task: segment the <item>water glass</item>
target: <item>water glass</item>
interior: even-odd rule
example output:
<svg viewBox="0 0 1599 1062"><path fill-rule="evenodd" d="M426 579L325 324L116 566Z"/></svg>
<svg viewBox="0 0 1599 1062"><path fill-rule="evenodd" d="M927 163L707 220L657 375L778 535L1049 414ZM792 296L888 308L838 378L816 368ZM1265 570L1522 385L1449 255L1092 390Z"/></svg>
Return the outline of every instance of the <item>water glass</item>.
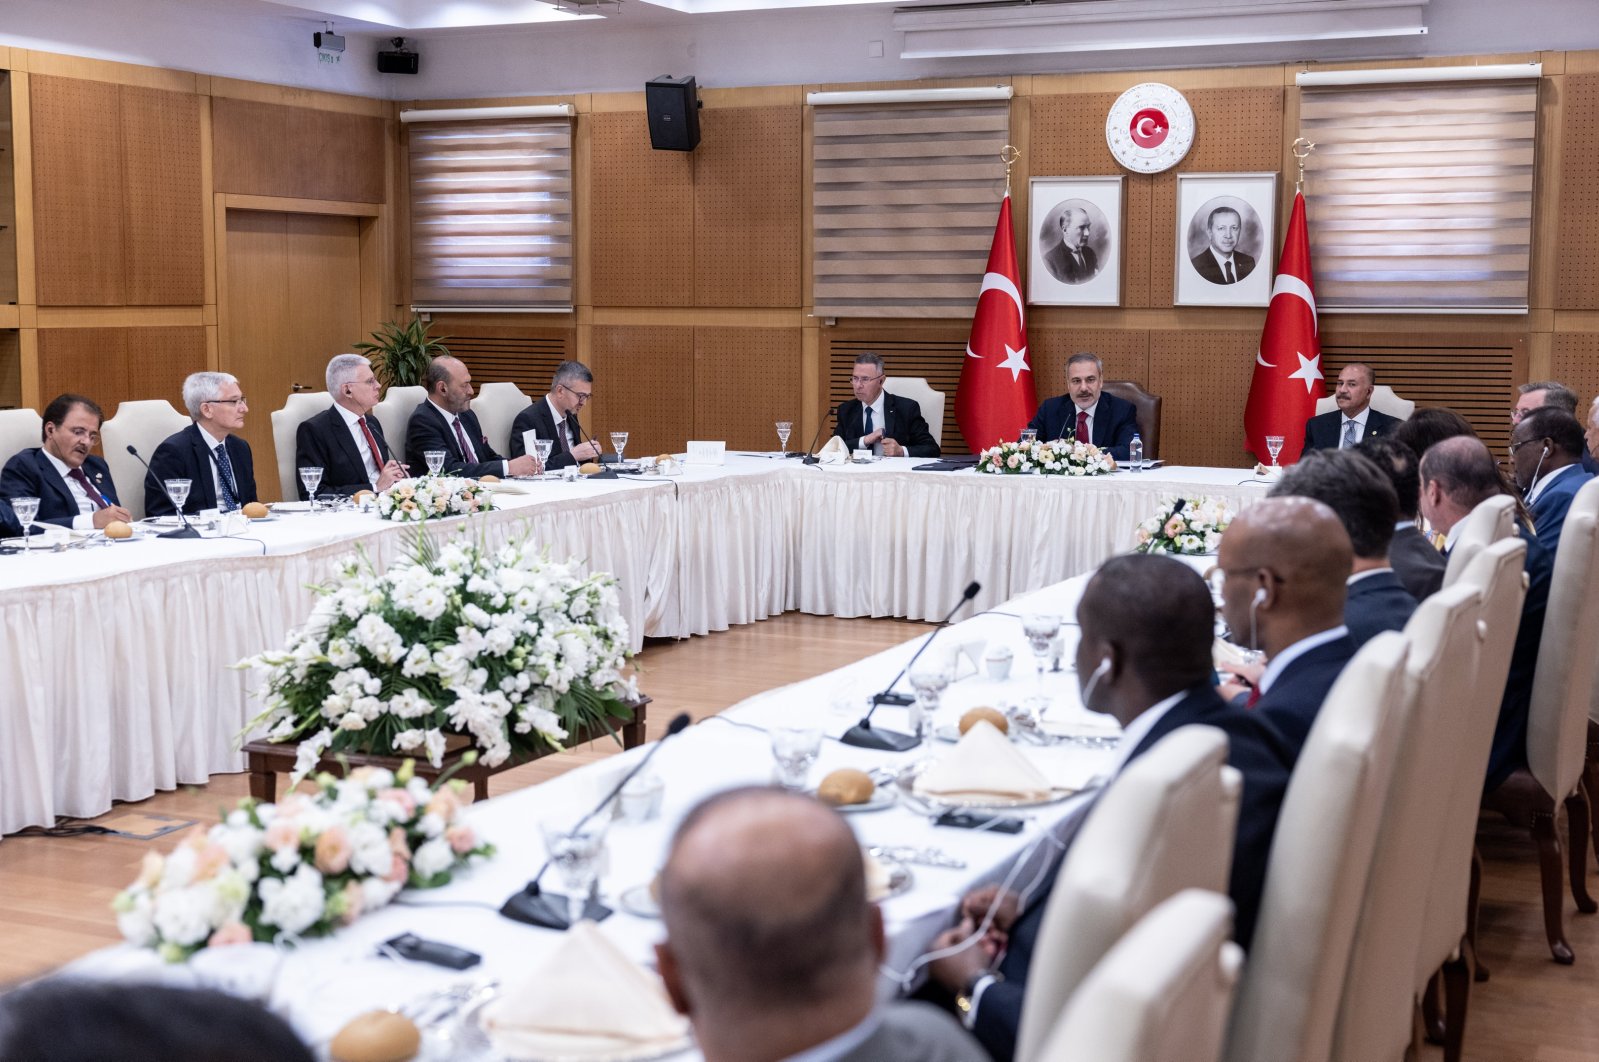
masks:
<svg viewBox="0 0 1599 1062"><path fill-rule="evenodd" d="M778 782L786 789L797 791L805 788L811 768L819 755L822 733L819 727L777 727L770 731L771 746L776 763Z"/></svg>
<svg viewBox="0 0 1599 1062"><path fill-rule="evenodd" d="M1274 435L1268 436L1265 439L1273 468L1278 465L1278 456L1284 445L1285 440L1283 436Z"/></svg>
<svg viewBox="0 0 1599 1062"><path fill-rule="evenodd" d="M623 460L624 453L630 434L626 431L614 431L609 433L610 440L617 456L617 463L620 464Z"/></svg>
<svg viewBox="0 0 1599 1062"><path fill-rule="evenodd" d="M950 666L924 663L911 671L908 677L916 696L916 702L912 709L912 730L917 736L925 739L931 732L933 719L940 705L942 692L950 685L953 675Z"/></svg>
<svg viewBox="0 0 1599 1062"><path fill-rule="evenodd" d="M1053 641L1061 628L1061 618L1057 615L1046 613L1030 613L1022 616L1022 626L1036 661L1040 685L1044 675L1049 670L1049 666Z"/></svg>
<svg viewBox="0 0 1599 1062"><path fill-rule="evenodd" d="M299 468L299 477L307 493L310 511L316 512L316 491L322 479L324 471L322 467L313 466Z"/></svg>
<svg viewBox="0 0 1599 1062"><path fill-rule="evenodd" d="M780 451L782 455L786 457L786 448L792 432L792 421L780 420L775 422L775 427L780 443Z"/></svg>
<svg viewBox="0 0 1599 1062"><path fill-rule="evenodd" d="M569 924L575 924L582 919L590 892L597 878L604 849L608 816L595 815L579 825L570 818L559 818L542 821L541 827L548 855L555 867L567 894Z"/></svg>
<svg viewBox="0 0 1599 1062"><path fill-rule="evenodd" d="M549 457L554 445L554 440L541 438L534 441L535 455L538 461L541 472L546 471Z"/></svg>
<svg viewBox="0 0 1599 1062"><path fill-rule="evenodd" d="M191 490L192 481L188 479L170 479L165 481L163 485L170 499L181 515Z"/></svg>
<svg viewBox="0 0 1599 1062"><path fill-rule="evenodd" d="M429 475L438 476L447 456L447 451L437 450L431 450L424 453Z"/></svg>
<svg viewBox="0 0 1599 1062"><path fill-rule="evenodd" d="M25 549L31 549L31 527L39 509L40 499L36 497L15 497L10 499L10 504L22 528Z"/></svg>

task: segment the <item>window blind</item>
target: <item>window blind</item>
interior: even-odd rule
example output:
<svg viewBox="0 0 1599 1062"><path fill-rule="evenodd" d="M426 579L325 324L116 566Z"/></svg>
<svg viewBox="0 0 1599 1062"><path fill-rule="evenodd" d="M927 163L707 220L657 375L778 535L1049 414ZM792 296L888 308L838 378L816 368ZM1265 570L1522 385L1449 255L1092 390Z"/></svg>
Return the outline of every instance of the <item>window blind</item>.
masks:
<svg viewBox="0 0 1599 1062"><path fill-rule="evenodd" d="M1009 136L1009 103L995 102L877 104L816 107L813 126L814 305L817 315L861 317L969 317L975 305L998 215L1004 179L999 155Z"/></svg>
<svg viewBox="0 0 1599 1062"><path fill-rule="evenodd" d="M487 309L558 311L571 309L572 247L571 120L511 118L454 122L420 122L408 125L411 203L412 301L418 310Z"/></svg>
<svg viewBox="0 0 1599 1062"><path fill-rule="evenodd" d="M1538 82L1531 78L1487 82L1447 82L1302 89L1300 134L1317 145L1306 163L1306 195L1318 307L1329 310L1345 309L1524 312L1527 306L1533 196Z"/></svg>

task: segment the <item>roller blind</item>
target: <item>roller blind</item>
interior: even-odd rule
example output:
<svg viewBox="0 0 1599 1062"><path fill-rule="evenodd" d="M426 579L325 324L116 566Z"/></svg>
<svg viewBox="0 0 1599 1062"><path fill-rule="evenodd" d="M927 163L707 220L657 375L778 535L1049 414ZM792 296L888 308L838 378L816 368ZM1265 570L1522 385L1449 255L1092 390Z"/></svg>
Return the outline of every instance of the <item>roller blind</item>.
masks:
<svg viewBox="0 0 1599 1062"><path fill-rule="evenodd" d="M572 245L571 120L521 118L408 124L411 203L413 302L418 309L489 309L561 311L571 308Z"/></svg>
<svg viewBox="0 0 1599 1062"><path fill-rule="evenodd" d="M1323 309L1351 309L1518 312L1527 308L1537 117L1537 80L1529 79L1490 82L1397 84L1302 89L1300 135L1317 144L1306 165L1306 193L1318 306Z"/></svg>
<svg viewBox="0 0 1599 1062"><path fill-rule="evenodd" d="M999 210L1004 169L998 157L1009 136L1009 101L941 104L911 103L816 107L813 126L814 305L818 315L862 317L970 317L979 290Z"/></svg>

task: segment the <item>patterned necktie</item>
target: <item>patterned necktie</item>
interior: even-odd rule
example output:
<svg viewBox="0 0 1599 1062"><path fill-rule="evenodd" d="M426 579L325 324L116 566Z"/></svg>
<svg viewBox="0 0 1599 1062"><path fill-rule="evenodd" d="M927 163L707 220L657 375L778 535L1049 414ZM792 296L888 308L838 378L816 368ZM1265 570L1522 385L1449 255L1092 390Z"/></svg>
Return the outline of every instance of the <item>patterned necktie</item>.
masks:
<svg viewBox="0 0 1599 1062"><path fill-rule="evenodd" d="M1231 284L1236 282L1236 277L1234 271L1232 259L1224 262L1225 283Z"/></svg>
<svg viewBox="0 0 1599 1062"><path fill-rule="evenodd" d="M365 417L358 418L359 426L371 453L373 467L377 469L380 476L385 462L380 448L373 433L370 428Z"/></svg>
<svg viewBox="0 0 1599 1062"><path fill-rule="evenodd" d="M220 444L215 448L214 453L219 473L218 477L221 489L220 509L225 512L232 511L238 507L233 470L224 444Z"/></svg>
<svg viewBox="0 0 1599 1062"><path fill-rule="evenodd" d="M460 446L463 458L470 463L477 463L477 457L469 442L459 417L454 420L454 429L457 440Z"/></svg>
<svg viewBox="0 0 1599 1062"><path fill-rule="evenodd" d="M1079 410L1077 417L1077 424L1075 437L1077 441L1086 443L1091 441L1088 415L1086 411Z"/></svg>
<svg viewBox="0 0 1599 1062"><path fill-rule="evenodd" d="M869 404L864 407L864 422L863 435L871 434L873 430L873 409Z"/></svg>
<svg viewBox="0 0 1599 1062"><path fill-rule="evenodd" d="M1340 445L1340 449L1346 449L1351 448L1357 445L1356 433L1357 427L1357 422L1351 419L1345 421L1344 431Z"/></svg>
<svg viewBox="0 0 1599 1062"><path fill-rule="evenodd" d="M76 481L83 490L93 507L97 510L107 507L108 503L101 493L92 486L80 466L69 471L69 476Z"/></svg>

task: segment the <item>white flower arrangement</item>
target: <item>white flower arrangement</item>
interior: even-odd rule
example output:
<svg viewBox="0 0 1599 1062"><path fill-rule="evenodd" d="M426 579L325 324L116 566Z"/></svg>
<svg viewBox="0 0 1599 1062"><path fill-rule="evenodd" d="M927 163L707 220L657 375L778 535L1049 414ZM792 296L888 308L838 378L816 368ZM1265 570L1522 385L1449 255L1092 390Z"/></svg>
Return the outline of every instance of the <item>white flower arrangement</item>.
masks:
<svg viewBox="0 0 1599 1062"><path fill-rule="evenodd" d="M494 847L481 843L471 827L460 821L465 783L446 780L433 788L416 776L408 759L397 772L373 767L358 768L342 779L320 774L316 793L291 793L275 804L244 800L222 822L178 845L167 857L147 852L138 879L113 900L119 930L131 944L154 949L168 962L181 962L202 948L325 934L390 901L404 886L433 887L447 883L470 858L492 856Z"/></svg>
<svg viewBox="0 0 1599 1062"><path fill-rule="evenodd" d="M448 733L469 735L486 765L496 767L516 755L563 748L570 734L583 729L612 731L612 722L632 719L627 702L638 699L635 681L621 674L631 650L613 576L605 574L580 575L572 564L557 564L525 542L487 549L458 538L435 551L419 528L414 553L380 574L360 555L346 566L335 585L314 588L319 597L305 626L291 632L284 650L264 652L235 666L266 669L265 711L244 731L278 741L301 741L292 781L305 777L327 752L423 756L440 767Z"/></svg>
<svg viewBox="0 0 1599 1062"><path fill-rule="evenodd" d="M1212 554L1218 550L1222 534L1236 515L1223 500L1207 497L1185 498L1163 494L1158 512L1145 520L1137 528L1134 535L1136 552L1194 555Z"/></svg>
<svg viewBox="0 0 1599 1062"><path fill-rule="evenodd" d="M491 491L472 479L449 476L422 476L397 481L378 495L376 505L381 518L397 522L411 522L451 516L466 515L493 508Z"/></svg>
<svg viewBox="0 0 1599 1062"><path fill-rule="evenodd" d="M1014 474L1092 476L1110 473L1117 466L1109 454L1092 444L1066 438L1049 441L1036 441L1029 444L1005 442L981 452L977 468L979 472L995 474Z"/></svg>

